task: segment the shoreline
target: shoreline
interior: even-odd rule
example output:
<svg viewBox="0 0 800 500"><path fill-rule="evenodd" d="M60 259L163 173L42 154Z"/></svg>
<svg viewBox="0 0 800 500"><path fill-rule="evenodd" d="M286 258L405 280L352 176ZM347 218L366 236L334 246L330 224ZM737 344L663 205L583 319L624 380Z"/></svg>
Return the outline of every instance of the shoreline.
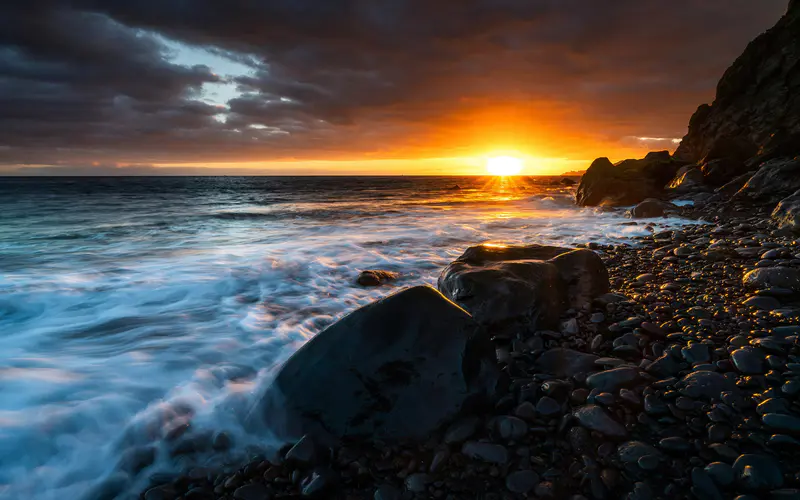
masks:
<svg viewBox="0 0 800 500"><path fill-rule="evenodd" d="M258 459L233 472L196 470L167 484L154 484L139 497L148 500L172 498L379 498L631 498L690 497L693 491L704 499L740 494L800 495L792 476L775 475L770 460L788 472L800 465L794 454L800 420L788 415L800 390L800 370L795 371L800 318L798 291L747 289L742 280L746 273L757 268L784 267L800 276L800 245L785 231L775 229L757 209L749 216L731 215L710 223L635 239L639 247L593 245L608 270L612 292L585 310L568 310L558 318L559 329L541 329L511 338L494 338L502 375L490 409L458 417L426 438L378 447L347 438L336 448L304 444L270 460ZM592 364L566 376L559 361L552 375L541 369L542 354L557 348L594 355ZM715 218L708 208L679 208L682 217ZM767 252L772 259L758 259Z"/></svg>

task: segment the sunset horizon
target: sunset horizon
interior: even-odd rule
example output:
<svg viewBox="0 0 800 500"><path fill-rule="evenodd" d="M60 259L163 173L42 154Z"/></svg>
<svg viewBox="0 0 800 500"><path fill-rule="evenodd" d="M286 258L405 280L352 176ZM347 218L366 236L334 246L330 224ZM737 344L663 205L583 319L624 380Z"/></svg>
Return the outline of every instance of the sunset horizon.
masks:
<svg viewBox="0 0 800 500"><path fill-rule="evenodd" d="M471 14L451 3L429 6L426 16L410 5L390 15L388 7L329 6L314 16L311 0L306 7L242 6L218 12L204 2L189 16L182 17L163 5L137 9L122 3L68 2L40 10L12 9L7 37L9 49L6 112L0 131L0 175L125 175L144 175L164 167L179 176L229 172L270 175L481 175L484 157L509 151L525 160L522 175L553 175L586 169L596 157L608 157L615 162L661 150L674 151L687 131L687 121L699 104L713 102L716 82L748 41L769 27L786 9L784 0L709 2L702 5L622 2L604 10L577 0L574 9L564 5L510 3L494 10L476 4ZM48 30L36 39L29 34L43 26Z"/></svg>

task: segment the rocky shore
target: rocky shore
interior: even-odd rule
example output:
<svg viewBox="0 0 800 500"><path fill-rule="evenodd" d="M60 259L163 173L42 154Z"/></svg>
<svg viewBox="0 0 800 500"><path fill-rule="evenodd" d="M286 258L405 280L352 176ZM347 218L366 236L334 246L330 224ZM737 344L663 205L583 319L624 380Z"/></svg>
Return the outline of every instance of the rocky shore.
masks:
<svg viewBox="0 0 800 500"><path fill-rule="evenodd" d="M701 106L690 121L689 132L674 155L665 151L613 164L606 158L595 159L576 188L576 204L613 210L630 205L631 224L647 226L653 234L616 247L586 244L583 248L472 246L442 272L437 289L414 286L356 311L314 337L281 368L251 417L287 444L232 470L193 468L180 477L155 477L140 497L147 500L323 498L342 499L619 499L800 499L800 244L796 238L800 227L800 99L800 2L793 1L779 24L754 41L721 79L714 104ZM225 435L197 439L186 425L173 436L176 453L223 450L231 444ZM656 232L652 218L674 215L697 220L678 231ZM396 276L372 269L357 279L364 286L381 286ZM153 453L136 453L127 465L134 474L152 463ZM110 489L94 498L115 498Z"/></svg>
<svg viewBox="0 0 800 500"><path fill-rule="evenodd" d="M349 350L375 349L367 359L347 358L354 370L370 369L348 381L330 379L339 354L328 351L319 359L305 347L294 356L298 363L316 360L298 373L289 361L290 378L306 377L283 388L283 403L299 412L290 419L303 434L271 458L260 456L238 470L226 472L197 469L142 493L146 500L226 498L241 500L281 498L403 499L420 498L569 498L573 499L726 498L800 498L800 246L791 233L759 215L720 218L708 214L698 224L640 239L636 246L598 247L564 253L555 247L474 247L443 272L440 289L475 313L472 319L430 288L412 288L358 311L307 344L325 347L332 331L355 336ZM325 414L305 406L328 404L356 379L372 392L345 397ZM369 346L361 333L382 336L374 321L380 316L392 333ZM307 387L318 378L327 380L324 390L295 394L293 387ZM510 285L508 298L527 296L528 302L502 305L503 281ZM414 317L406 308L418 302L428 306ZM685 208L684 215L699 215L697 209ZM559 260L570 263L558 273ZM398 336L411 342L398 347ZM569 271L582 270L571 281ZM565 303L552 302L561 293Z"/></svg>

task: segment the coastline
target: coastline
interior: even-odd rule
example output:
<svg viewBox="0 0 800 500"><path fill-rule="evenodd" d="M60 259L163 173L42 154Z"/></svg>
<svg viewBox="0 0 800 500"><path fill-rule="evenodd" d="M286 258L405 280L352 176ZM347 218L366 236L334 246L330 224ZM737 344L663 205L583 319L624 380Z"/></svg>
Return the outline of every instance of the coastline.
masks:
<svg viewBox="0 0 800 500"><path fill-rule="evenodd" d="M372 440L344 439L332 447L302 441L299 449L289 445L268 460L261 456L233 472L200 469L143 491L140 498L229 498L242 499L307 497L328 498L519 498L529 495L539 498L685 498L698 491L702 498L720 498L734 493L794 495L793 479L774 470L796 471L797 418L787 415L800 388L800 371L796 372L798 322L797 292L745 286L742 278L753 269L787 268L792 275L800 275L800 248L789 232L775 228L759 214L717 217L712 210L690 207L677 209L680 215L709 221L639 239L636 247L590 245L607 267L612 294L595 298L586 310L567 310L558 319L559 328L527 332L511 339L493 337L501 376L490 408L457 417L424 439L378 444ZM541 357L548 352L568 353L544 365ZM574 352L592 355L592 363L569 364L583 356Z"/></svg>

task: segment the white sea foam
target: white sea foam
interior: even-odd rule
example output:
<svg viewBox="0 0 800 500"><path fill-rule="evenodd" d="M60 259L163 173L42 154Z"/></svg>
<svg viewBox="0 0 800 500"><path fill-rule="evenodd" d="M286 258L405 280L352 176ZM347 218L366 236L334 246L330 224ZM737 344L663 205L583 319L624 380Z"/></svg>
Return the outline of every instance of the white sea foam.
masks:
<svg viewBox="0 0 800 500"><path fill-rule="evenodd" d="M244 200L235 191L225 198L159 201L151 195L75 199L80 210L55 214L65 199L51 200L51 210L22 198L16 208L28 218L9 223L0 234L0 286L0 498L77 499L114 474L121 456L129 447L161 442L165 432L190 419L195 433L224 430L234 438L236 454L249 446L269 444L268 430L250 428L243 424L275 367L314 334L347 312L398 289L414 284L434 284L440 270L470 245L488 241L510 244L545 243L569 246L587 242L629 243L631 237L650 234L644 224L632 225L618 212L575 208L561 189L537 195L502 192L488 196L478 188L428 194L413 191L382 197L371 191L346 190L334 200L314 201L283 193L284 201L270 203L256 193ZM353 285L359 270L377 268L400 272L401 278L391 287L367 290ZM187 463L161 452L154 470L175 471ZM660 229L688 223L677 218L653 221ZM127 486L134 490L142 486L145 474Z"/></svg>

